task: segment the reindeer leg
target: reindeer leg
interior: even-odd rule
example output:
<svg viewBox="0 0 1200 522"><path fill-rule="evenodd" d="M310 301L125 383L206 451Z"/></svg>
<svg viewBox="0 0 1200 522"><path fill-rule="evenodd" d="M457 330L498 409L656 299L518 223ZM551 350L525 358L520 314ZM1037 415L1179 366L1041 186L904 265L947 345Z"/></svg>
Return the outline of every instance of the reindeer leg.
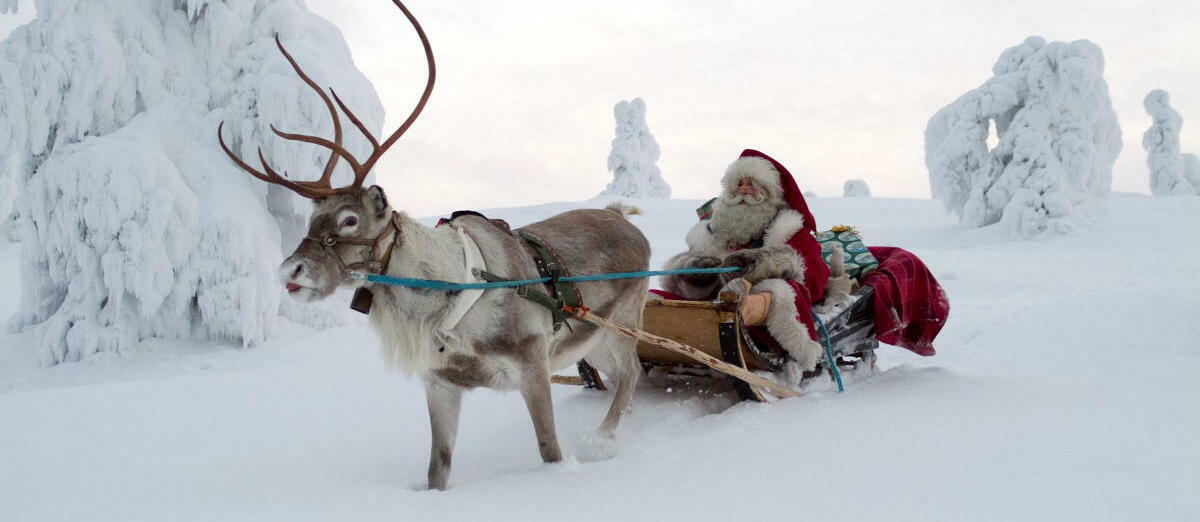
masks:
<svg viewBox="0 0 1200 522"><path fill-rule="evenodd" d="M543 459L546 463L558 462L562 460L561 450L558 443L555 427L550 385L550 373L544 362L529 365L522 373L520 385L520 391L525 401L533 422L540 452Z"/></svg>
<svg viewBox="0 0 1200 522"><path fill-rule="evenodd" d="M442 490L446 489L451 466L452 456L456 439L461 402L462 389L451 384L428 378L425 382L427 404L429 412L432 436L431 452L428 473L428 488Z"/></svg>
<svg viewBox="0 0 1200 522"><path fill-rule="evenodd" d="M616 383L615 396L608 412L598 430L598 434L613 440L619 423L623 415L629 408L639 379L643 370L636 351L637 340L625 337L608 330L598 329L597 335L603 336L599 340L603 345L597 351L604 350L608 368L603 368ZM636 291L626 294L634 297L614 306L611 315L612 319L618 323L636 328L642 328L644 300L648 286L644 281Z"/></svg>
<svg viewBox="0 0 1200 522"><path fill-rule="evenodd" d="M616 389L613 401L607 414L598 430L600 434L610 438L615 437L615 432L624 412L628 410L641 372L641 366L635 350L636 341L605 332L614 347L611 356L616 359L613 378L616 382Z"/></svg>

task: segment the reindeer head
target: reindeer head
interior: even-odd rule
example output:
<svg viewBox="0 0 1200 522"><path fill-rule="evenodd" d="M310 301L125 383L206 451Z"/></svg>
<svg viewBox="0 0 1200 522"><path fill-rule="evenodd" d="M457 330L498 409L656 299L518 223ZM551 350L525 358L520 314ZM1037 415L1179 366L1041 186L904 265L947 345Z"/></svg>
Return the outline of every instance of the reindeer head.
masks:
<svg viewBox="0 0 1200 522"><path fill-rule="evenodd" d="M381 187L372 187L341 193L315 200L307 236L280 266L279 275L289 294L295 298L306 301L316 300L329 296L338 286L359 284L348 275L354 270L377 273L384 272L391 250L402 241L399 228L395 223L392 210Z"/></svg>
<svg viewBox="0 0 1200 522"><path fill-rule="evenodd" d="M380 142L353 113L331 88L328 95L302 69L275 35L277 46L299 77L319 95L329 111L334 123L333 141L321 137L283 132L271 126L272 132L284 139L308 143L331 150L330 156L318 181L293 181L273 169L259 147L258 158L261 170L250 165L233 153L223 140L223 122L218 128L218 140L223 150L238 166L258 179L282 186L315 202L307 236L280 267L280 276L289 294L296 298L309 301L328 297L338 286L357 284L349 275L353 270L385 272L392 251L401 241L399 225L381 186L362 187L363 182L375 164L411 125L422 111L430 96L436 78L436 69L430 44L421 26L409 10L398 0L392 0L413 25L423 45L429 70L427 84L420 100L407 119L385 140ZM342 125L335 103L372 145L372 154L361 162L342 145ZM354 181L348 186L332 187L331 177L339 161L344 160L354 173Z"/></svg>

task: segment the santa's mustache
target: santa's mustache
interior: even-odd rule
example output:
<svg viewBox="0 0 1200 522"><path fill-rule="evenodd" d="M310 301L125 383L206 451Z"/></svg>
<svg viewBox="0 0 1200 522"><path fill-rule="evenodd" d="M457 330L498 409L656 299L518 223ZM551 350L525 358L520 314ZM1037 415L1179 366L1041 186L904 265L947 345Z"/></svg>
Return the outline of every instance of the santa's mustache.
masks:
<svg viewBox="0 0 1200 522"><path fill-rule="evenodd" d="M734 192L728 192L723 196L723 200L728 204L746 204L755 205L763 203L768 199L768 195L766 191L760 190L751 191L739 190Z"/></svg>

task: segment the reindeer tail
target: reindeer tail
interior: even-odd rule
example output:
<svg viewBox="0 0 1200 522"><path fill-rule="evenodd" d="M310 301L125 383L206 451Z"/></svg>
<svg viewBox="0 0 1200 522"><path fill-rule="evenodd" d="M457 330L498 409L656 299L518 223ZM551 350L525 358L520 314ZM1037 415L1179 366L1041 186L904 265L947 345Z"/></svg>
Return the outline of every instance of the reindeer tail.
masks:
<svg viewBox="0 0 1200 522"><path fill-rule="evenodd" d="M605 209L616 213L624 217L632 215L638 215L642 213L640 208L633 206L626 205L619 201L609 204Z"/></svg>

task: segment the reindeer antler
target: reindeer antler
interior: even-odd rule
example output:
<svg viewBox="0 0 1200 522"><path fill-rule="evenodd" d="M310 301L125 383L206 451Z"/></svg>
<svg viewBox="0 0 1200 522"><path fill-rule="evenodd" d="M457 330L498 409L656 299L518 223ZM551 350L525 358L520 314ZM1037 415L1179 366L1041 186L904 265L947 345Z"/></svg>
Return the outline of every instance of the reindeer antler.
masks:
<svg viewBox="0 0 1200 522"><path fill-rule="evenodd" d="M261 180L283 186L307 198L314 199L360 189L368 173L382 156L415 121L424 108L432 92L436 76L436 68L431 46L423 29L411 12L398 0L391 0L408 19L415 29L423 45L428 67L428 80L421 98L406 120L382 144L331 88L330 93L337 106L372 145L372 154L364 161L360 161L342 145L342 128L340 119L331 99L302 69L294 58L285 48L276 34L275 41L277 46L299 77L319 95L329 111L334 123L334 137L333 141L316 136L283 132L271 125L272 132L283 139L314 144L330 150L330 156L320 179L316 181L292 181L281 175L272 168L259 147L258 154L261 170L252 167L234 153L223 141L223 121L218 128L218 140L223 150L239 167ZM337 188L331 186L331 176L339 160L344 158L356 177L351 185Z"/></svg>

